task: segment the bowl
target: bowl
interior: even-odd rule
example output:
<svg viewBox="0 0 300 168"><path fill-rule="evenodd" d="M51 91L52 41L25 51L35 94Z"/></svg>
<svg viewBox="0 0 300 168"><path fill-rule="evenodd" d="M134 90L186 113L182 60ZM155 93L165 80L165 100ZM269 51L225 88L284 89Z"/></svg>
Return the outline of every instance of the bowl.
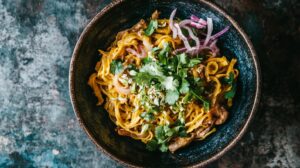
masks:
<svg viewBox="0 0 300 168"><path fill-rule="evenodd" d="M94 142L98 149L123 165L133 167L173 167L192 166L196 167L203 166L219 158L236 144L245 132L251 121L258 105L260 92L260 72L258 60L253 47L250 41L244 32L232 18L217 6L210 2L202 0L115 0L98 13L86 27L83 31L78 41L74 50L70 65L69 79L71 99L76 116L81 126L87 134L90 139ZM226 123L218 127L216 132L203 141L197 141L182 149L177 151L173 154L147 151L144 144L128 137L119 136L115 130L115 126L109 118L108 114L103 107L96 106L97 100L87 82L89 77L94 71L95 64L100 58L97 50L107 48L114 39L117 32L123 30L132 26L142 18L149 18L154 10L157 9L162 13L161 18L169 18L171 11L177 7L177 12L176 16L180 18L186 18L192 14L194 14L203 18L210 17L214 20L214 33L228 25L231 26L230 30L223 36L219 39L218 44L223 54L231 58L235 57L238 61L237 67L241 73L238 78L237 91L232 108L229 110L230 114L229 118Z"/></svg>

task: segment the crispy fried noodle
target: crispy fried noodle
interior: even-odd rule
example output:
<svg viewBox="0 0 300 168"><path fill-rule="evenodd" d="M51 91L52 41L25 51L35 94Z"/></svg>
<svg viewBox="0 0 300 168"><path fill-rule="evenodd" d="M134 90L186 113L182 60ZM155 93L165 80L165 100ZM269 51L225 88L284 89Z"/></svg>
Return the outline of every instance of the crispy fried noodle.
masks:
<svg viewBox="0 0 300 168"><path fill-rule="evenodd" d="M124 136L128 136L147 144L146 148L152 151L158 149L163 152L169 151L173 152L195 140L202 140L216 131L216 126L224 123L229 115L228 110L232 105L237 86L236 83L239 72L235 67L237 60L221 56L216 42L230 27L225 28L213 35L213 23L211 18L203 19L193 15L188 19L182 20L175 18L176 8L168 19L159 19L159 12L155 11L148 21L142 20L132 27L118 33L115 40L107 50L99 50L101 57L95 68L96 72L91 75L88 82L98 100L98 105L103 105L107 111L111 120L115 123L117 134Z"/></svg>

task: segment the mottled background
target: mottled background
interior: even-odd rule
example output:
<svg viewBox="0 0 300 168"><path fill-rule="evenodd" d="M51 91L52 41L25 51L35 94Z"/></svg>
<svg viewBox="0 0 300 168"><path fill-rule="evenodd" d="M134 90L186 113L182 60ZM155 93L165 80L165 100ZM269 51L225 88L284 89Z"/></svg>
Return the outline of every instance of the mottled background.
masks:
<svg viewBox="0 0 300 168"><path fill-rule="evenodd" d="M123 167L98 151L79 126L72 109L68 93L68 71L71 54L77 40L83 28L96 13L111 1L107 0L0 0L0 167ZM298 0L212 0L233 16L249 35L257 51L261 65L263 78L261 103L256 117L249 130L237 146L219 160L208 167L300 167L300 27L300 4Z"/></svg>

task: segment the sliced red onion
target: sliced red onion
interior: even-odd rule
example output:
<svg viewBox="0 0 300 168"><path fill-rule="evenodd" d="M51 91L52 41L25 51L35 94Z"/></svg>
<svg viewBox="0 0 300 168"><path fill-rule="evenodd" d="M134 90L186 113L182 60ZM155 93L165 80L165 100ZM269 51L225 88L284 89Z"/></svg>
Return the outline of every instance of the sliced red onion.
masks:
<svg viewBox="0 0 300 168"><path fill-rule="evenodd" d="M195 22L191 22L190 24L191 26L196 28L199 29L205 28L206 26Z"/></svg>
<svg viewBox="0 0 300 168"><path fill-rule="evenodd" d="M204 25L194 22L193 21L189 19L186 19L182 21L179 23L179 26L182 26L189 25L198 29L201 29L206 27L206 25Z"/></svg>
<svg viewBox="0 0 300 168"><path fill-rule="evenodd" d="M213 54L213 56L216 56L219 52L219 48L216 46L217 40L214 40L209 46L209 47Z"/></svg>
<svg viewBox="0 0 300 168"><path fill-rule="evenodd" d="M126 51L140 58L144 58L145 56L146 55L144 50L141 52L144 52L144 55L143 53L141 54L138 53L138 52L131 48L126 48ZM140 45L139 48L140 50Z"/></svg>
<svg viewBox="0 0 300 168"><path fill-rule="evenodd" d="M224 29L217 33L210 37L212 38L210 40L212 41L216 39L225 33L229 30L230 26L226 26Z"/></svg>
<svg viewBox="0 0 300 168"><path fill-rule="evenodd" d="M199 51L199 48L195 47L192 47L191 49L186 52L192 55L195 55L199 53L200 49Z"/></svg>
<svg viewBox="0 0 300 168"><path fill-rule="evenodd" d="M115 75L113 79L113 84L115 87L117 91L118 92L122 94L125 94L126 95L130 93L130 88L126 88L120 85L119 80L119 75Z"/></svg>
<svg viewBox="0 0 300 168"><path fill-rule="evenodd" d="M180 48L173 51L173 55L174 53L175 55L179 53L181 53L186 51L188 50L184 47L182 48Z"/></svg>
<svg viewBox="0 0 300 168"><path fill-rule="evenodd" d="M200 48L200 43L199 38L195 36L191 29L192 28L190 28L186 26L181 26L188 31L189 35L189 37L190 37L194 40L196 44L195 48L198 49Z"/></svg>
<svg viewBox="0 0 300 168"><path fill-rule="evenodd" d="M191 50L191 47L187 39L183 34L181 30L181 29L177 23L176 24L175 22L174 27L177 29L179 38L183 41L184 45L187 49L188 51Z"/></svg>
<svg viewBox="0 0 300 168"><path fill-rule="evenodd" d="M190 17L192 21L200 24L206 26L207 24L207 23L204 19L200 18L198 18L198 17L194 15L190 15L192 16Z"/></svg>
<svg viewBox="0 0 300 168"><path fill-rule="evenodd" d="M212 51L214 55L219 52L219 48L218 50L217 46L211 46L213 47L205 46L200 46L199 48L193 47L189 50L188 51L185 47L178 49L174 50L173 53L173 54L177 55L176 54L184 52L188 53L192 55L198 54L202 51L206 49L207 50L208 50Z"/></svg>
<svg viewBox="0 0 300 168"><path fill-rule="evenodd" d="M126 50L127 52L132 54L140 58L141 56L138 52L131 48L126 48Z"/></svg>
<svg viewBox="0 0 300 168"><path fill-rule="evenodd" d="M176 38L178 33L176 28L175 28L173 23L174 21L174 19L177 9L174 9L171 14L169 20L169 26L172 31L174 40Z"/></svg>
<svg viewBox="0 0 300 168"><path fill-rule="evenodd" d="M214 42L213 40L209 46L210 47L212 47L216 45L217 41L218 40L214 40Z"/></svg>
<svg viewBox="0 0 300 168"><path fill-rule="evenodd" d="M211 18L207 18L207 33L206 38L204 42L204 45L205 47L210 40L213 29L213 23Z"/></svg>
<svg viewBox="0 0 300 168"><path fill-rule="evenodd" d="M141 54L140 55L141 57L139 58L144 58L148 55L147 54L145 50L142 45L140 45L138 46Z"/></svg>
<svg viewBox="0 0 300 168"><path fill-rule="evenodd" d="M189 19L184 19L186 20L182 20L179 24L180 28L182 26L189 25L192 21Z"/></svg>
<svg viewBox="0 0 300 168"><path fill-rule="evenodd" d="M192 18L190 19L196 22L198 22L199 18L197 16L193 15L192 14L190 18Z"/></svg>

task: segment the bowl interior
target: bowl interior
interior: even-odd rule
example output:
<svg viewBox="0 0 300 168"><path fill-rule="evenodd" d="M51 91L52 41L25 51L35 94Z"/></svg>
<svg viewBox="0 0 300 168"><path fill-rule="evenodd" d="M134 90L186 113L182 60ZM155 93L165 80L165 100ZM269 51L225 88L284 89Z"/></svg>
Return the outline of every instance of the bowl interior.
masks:
<svg viewBox="0 0 300 168"><path fill-rule="evenodd" d="M102 147L107 154L120 161L130 165L143 166L156 166L160 167L171 166L183 166L194 165L204 161L214 156L226 147L240 133L248 118L252 110L256 93L257 81L257 73L253 57L249 48L243 37L226 17L208 4L200 1L172 0L146 0L142 1L136 0L128 0L117 4L110 8L106 8L107 11L97 15L85 30L76 47L71 65L70 77L71 95L75 111L85 129L97 145ZM171 12L174 8L178 8L176 16L182 19L188 18L192 13L203 18L210 17L214 20L214 33L231 24L230 30L218 40L218 45L221 49L221 53L230 58L237 58L238 62L237 67L240 71L237 94L234 100L233 106L230 110L230 116L224 125L218 127L216 132L203 141L194 142L186 148L178 151L174 154L169 153L151 152L147 151L142 143L127 137L120 136L114 131L115 127L109 118L106 111L101 107L96 106L96 99L91 89L87 84L88 78L94 71L95 64L101 58L97 51L99 49L106 49L114 39L116 34L120 31L130 27L136 23L142 18L146 19L150 17L152 12L156 9L161 12L161 17L168 18Z"/></svg>

